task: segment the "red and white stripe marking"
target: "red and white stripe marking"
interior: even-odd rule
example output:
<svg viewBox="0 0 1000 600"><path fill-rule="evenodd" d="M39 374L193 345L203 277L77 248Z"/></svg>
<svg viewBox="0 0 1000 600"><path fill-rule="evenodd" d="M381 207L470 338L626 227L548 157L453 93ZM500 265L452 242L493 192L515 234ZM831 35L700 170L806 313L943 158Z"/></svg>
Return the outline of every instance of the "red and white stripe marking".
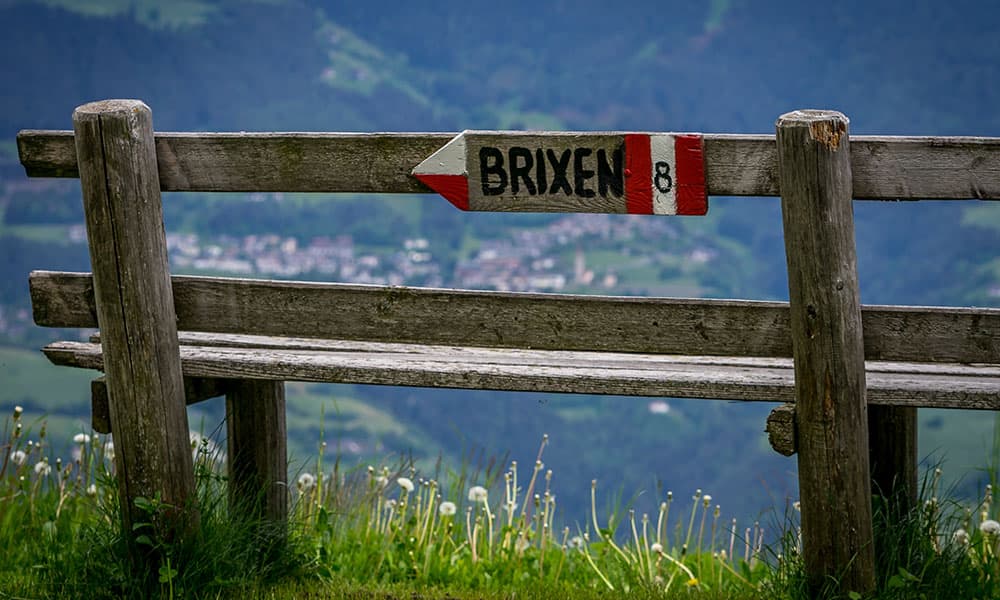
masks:
<svg viewBox="0 0 1000 600"><path fill-rule="evenodd" d="M469 201L466 141L465 136L467 132L463 132L454 138L441 148L414 168L412 174L419 180L463 211L469 210Z"/></svg>
<svg viewBox="0 0 1000 600"><path fill-rule="evenodd" d="M707 197L704 179L704 166L702 136L697 134L625 134L625 149L626 163L625 182L627 213L634 214L684 215L703 215L707 213ZM657 163L666 163L670 169L666 175L671 178L669 190L664 192L656 185Z"/></svg>

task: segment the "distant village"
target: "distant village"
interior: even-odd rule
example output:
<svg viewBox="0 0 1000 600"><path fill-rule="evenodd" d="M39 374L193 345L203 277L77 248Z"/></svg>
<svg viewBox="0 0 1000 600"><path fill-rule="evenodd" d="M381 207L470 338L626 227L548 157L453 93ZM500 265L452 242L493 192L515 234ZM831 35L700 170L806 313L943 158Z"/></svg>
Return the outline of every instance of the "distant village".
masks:
<svg viewBox="0 0 1000 600"><path fill-rule="evenodd" d="M651 256L629 259L629 242L638 239L677 238L677 231L666 219L634 218L614 218L608 215L574 214L561 218L545 228L513 230L507 238L483 240L472 256L457 262L447 273L428 238L420 237L400 240L399 247L378 253L360 251L350 236L316 237L304 243L294 238L274 234L250 235L241 238L222 236L208 241L193 233L167 233L167 242L172 271L180 273L209 273L276 278L306 278L355 283L517 291L560 291L569 287L608 291L619 288L619 274L613 266L596 269L587 264L586 249L620 249L624 260L653 260ZM709 262L716 254L712 248L696 247L685 252L684 260L699 265ZM573 259L565 259L568 250Z"/></svg>

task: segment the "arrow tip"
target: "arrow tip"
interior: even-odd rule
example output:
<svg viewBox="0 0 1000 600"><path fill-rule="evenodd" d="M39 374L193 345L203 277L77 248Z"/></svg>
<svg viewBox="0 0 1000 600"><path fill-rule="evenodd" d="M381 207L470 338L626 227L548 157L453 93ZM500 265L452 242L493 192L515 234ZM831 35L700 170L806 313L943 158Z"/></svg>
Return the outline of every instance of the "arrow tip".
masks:
<svg viewBox="0 0 1000 600"><path fill-rule="evenodd" d="M445 198L455 206L466 212L469 208L468 181L466 176L462 175L432 174L422 174L414 173L414 176L432 190Z"/></svg>
<svg viewBox="0 0 1000 600"><path fill-rule="evenodd" d="M412 174L419 180L461 210L469 210L468 179L466 173L466 146L463 132L418 165L413 169Z"/></svg>

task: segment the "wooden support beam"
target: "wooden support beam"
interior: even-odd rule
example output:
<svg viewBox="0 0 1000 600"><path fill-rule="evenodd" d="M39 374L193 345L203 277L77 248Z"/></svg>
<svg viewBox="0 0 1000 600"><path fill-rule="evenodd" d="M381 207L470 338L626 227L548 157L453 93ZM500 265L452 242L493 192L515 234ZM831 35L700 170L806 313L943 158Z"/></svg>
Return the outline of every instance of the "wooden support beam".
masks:
<svg viewBox="0 0 1000 600"><path fill-rule="evenodd" d="M224 395L229 387L230 380L218 378L190 377L184 376L184 383L185 403L190 405ZM107 434L112 432L110 416L110 406L106 378L102 375L91 382L92 420L92 429L98 433Z"/></svg>
<svg viewBox="0 0 1000 600"><path fill-rule="evenodd" d="M788 403L777 407L771 411L767 418L765 431L768 435L768 439L772 449L785 456L793 456L797 451L797 435L795 419L795 405Z"/></svg>
<svg viewBox="0 0 1000 600"><path fill-rule="evenodd" d="M167 531L177 533L197 521L182 524L174 520L195 500L193 469L174 308L167 257L151 112L143 102L133 100L110 100L79 106L72 115L94 281L97 317L103 336L111 422L115 424L116 464L124 530L131 533L133 523L149 521L150 517L135 505L135 498L158 498L172 509L165 514Z"/></svg>
<svg viewBox="0 0 1000 600"><path fill-rule="evenodd" d="M875 576L869 467L864 351L854 235L850 148L847 117L834 111L798 111L782 115L776 122L780 187L790 296L790 317L795 373L797 431L804 562L808 582L815 594L832 581L838 582L842 593L853 591L865 594L875 589Z"/></svg>
<svg viewBox="0 0 1000 600"><path fill-rule="evenodd" d="M897 516L904 515L917 505L918 491L917 453L918 445L917 406L893 406L870 402L868 406L869 462L874 494L883 496L887 501L885 508ZM772 410L767 419L766 430L770 444L775 451L787 457L797 453L797 436L795 426L795 404L784 404Z"/></svg>
<svg viewBox="0 0 1000 600"><path fill-rule="evenodd" d="M251 379L234 380L226 396L228 444L228 464L230 503L235 511L251 518L260 518L280 526L287 518L288 499L285 395L283 382Z"/></svg>

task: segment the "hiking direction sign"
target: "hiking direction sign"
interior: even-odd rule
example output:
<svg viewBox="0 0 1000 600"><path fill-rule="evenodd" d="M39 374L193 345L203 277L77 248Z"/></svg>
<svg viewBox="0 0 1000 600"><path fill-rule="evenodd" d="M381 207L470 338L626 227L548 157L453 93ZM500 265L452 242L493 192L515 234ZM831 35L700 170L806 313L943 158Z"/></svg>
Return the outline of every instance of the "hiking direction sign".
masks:
<svg viewBox="0 0 1000 600"><path fill-rule="evenodd" d="M657 214L664 215L705 215L708 208L704 171L703 140L700 134L655 133L595 133L464 131L413 169L414 176L460 209L470 211Z"/></svg>

